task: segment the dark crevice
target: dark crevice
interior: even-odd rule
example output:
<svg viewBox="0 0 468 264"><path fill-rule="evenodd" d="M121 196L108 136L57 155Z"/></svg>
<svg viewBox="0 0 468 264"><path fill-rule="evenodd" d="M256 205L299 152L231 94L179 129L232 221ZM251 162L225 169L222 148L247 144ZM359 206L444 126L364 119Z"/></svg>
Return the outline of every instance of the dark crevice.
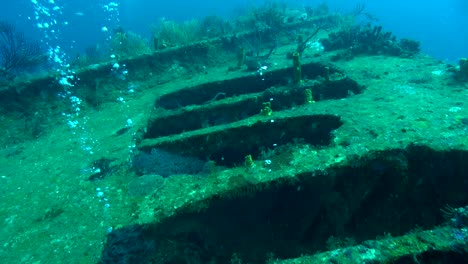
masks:
<svg viewBox="0 0 468 264"><path fill-rule="evenodd" d="M186 111L181 111L161 117L157 116L149 121L145 138L154 138L176 134L214 126L226 124L241 120L260 113L261 105L256 97L237 102L213 107L205 107L194 110Z"/></svg>
<svg viewBox="0 0 468 264"><path fill-rule="evenodd" d="M161 96L156 103L156 107L161 107L167 109L173 109L185 107L191 105L200 105L230 97L241 95L261 92L273 86L285 86L292 80L293 76L292 68L278 70L264 73L264 75L254 74L244 77L208 83L193 87L183 89L179 91ZM303 79L313 80L319 76L326 77L337 72L336 70L318 63L310 63L302 66Z"/></svg>
<svg viewBox="0 0 468 264"><path fill-rule="evenodd" d="M143 148L142 150L149 152L153 148L159 148L178 154L196 157L200 159L214 161L219 165L230 167L236 166L243 163L246 155L251 155L255 159L259 157L263 151L294 142L299 140L306 144L324 146L329 145L332 137L331 132L342 125L340 118L332 115L314 115L310 116L301 116L282 119L274 119L274 122L268 121L262 122L258 122L248 127L237 127L224 130L215 131L208 134L195 135L190 137L185 137L180 140L174 141L165 141L155 146Z"/></svg>
<svg viewBox="0 0 468 264"><path fill-rule="evenodd" d="M466 173L468 166L468 153L463 151L439 152L426 147L412 146L406 149L377 152L350 162L349 166L332 168L320 174L310 172L297 175L294 181L278 181L274 183L242 186L228 194L220 194L210 202L207 209L200 213L192 213L190 208L181 209L179 214L139 230L142 234L135 234L135 226L112 232L102 255L111 260L116 240L120 258L125 251L125 246L118 244L125 240L132 248L127 249L128 254L143 254L147 263L229 263L234 256L246 263L265 263L269 255L282 259L289 259L328 249L327 240L332 236L339 239L351 239L358 243L390 233L394 236L403 235L415 228L430 229L445 222L441 209L448 205L455 208L467 204L468 200ZM432 251L411 258L403 257L395 263L432 263L429 259L440 259L444 263L466 262L466 254ZM115 239L116 235L125 236L128 231L128 239L144 239L144 241L128 241L123 238Z"/></svg>
<svg viewBox="0 0 468 264"><path fill-rule="evenodd" d="M260 113L264 102L270 102L273 112L289 109L295 106L306 104L305 89L311 89L314 101L344 98L352 94L359 94L363 88L354 81L348 78L344 78L337 80L327 80L315 81L306 83L302 86L293 87L285 86L277 86L269 88L261 93L257 93L235 102L211 105L196 108L179 110L170 114L161 116L158 114L149 121L145 138L154 138L171 135L203 128L226 124L245 119Z"/></svg>

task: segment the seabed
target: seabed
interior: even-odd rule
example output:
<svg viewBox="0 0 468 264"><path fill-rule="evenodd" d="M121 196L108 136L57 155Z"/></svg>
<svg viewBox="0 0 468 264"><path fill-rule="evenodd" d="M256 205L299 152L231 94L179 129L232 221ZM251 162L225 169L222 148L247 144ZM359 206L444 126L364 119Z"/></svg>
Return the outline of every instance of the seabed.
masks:
<svg viewBox="0 0 468 264"><path fill-rule="evenodd" d="M292 59L286 56L297 47L293 44L278 46L269 59L269 66L259 71L249 71L237 65L236 47L230 45L233 36L224 36L118 61L131 73L129 79L121 80L112 73L112 63L102 63L77 70L78 83L72 91L84 101L76 118L81 124L78 129L70 129L62 115L70 106L56 94L62 90L53 74L7 84L0 88L1 120L0 180L2 229L0 251L4 263L413 263L468 263L468 191L468 130L467 83L455 79L446 64L421 54L406 58L385 55L359 56L349 60L335 60L340 51L320 52L305 52L301 58L301 80L296 82ZM138 175L133 168L133 156L154 153L155 149L186 157L210 160L199 173L166 176L148 174ZM82 147L92 145L92 154ZM126 126L128 118L132 120L132 126Z"/></svg>

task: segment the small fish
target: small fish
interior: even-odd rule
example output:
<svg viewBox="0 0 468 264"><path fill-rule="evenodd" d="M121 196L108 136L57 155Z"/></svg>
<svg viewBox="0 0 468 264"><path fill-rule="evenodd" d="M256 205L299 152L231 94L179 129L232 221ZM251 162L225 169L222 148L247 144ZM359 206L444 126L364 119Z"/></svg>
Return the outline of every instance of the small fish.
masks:
<svg viewBox="0 0 468 264"><path fill-rule="evenodd" d="M84 16L84 13L82 12L75 12L74 14L77 16Z"/></svg>

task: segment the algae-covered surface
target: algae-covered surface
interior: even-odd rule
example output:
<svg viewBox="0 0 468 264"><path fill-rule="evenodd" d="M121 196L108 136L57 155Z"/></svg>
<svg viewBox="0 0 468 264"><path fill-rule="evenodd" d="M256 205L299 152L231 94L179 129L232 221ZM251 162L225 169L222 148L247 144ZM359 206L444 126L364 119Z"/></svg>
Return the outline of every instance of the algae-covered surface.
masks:
<svg viewBox="0 0 468 264"><path fill-rule="evenodd" d="M278 46L268 60L268 66L255 71L240 67L235 52L225 52L215 42L203 41L191 48L174 48L158 67L151 64L160 57L149 55L128 59L129 80L120 80L110 73L108 65L82 69L82 80L75 92L83 100L73 117L80 125L72 129L63 113L69 111L69 103L33 80L30 88L3 94L0 160L1 217L2 221L0 253L3 263L263 263L390 263L428 263L432 259L454 263L466 261L467 226L466 215L457 217L456 208L466 206L468 199L466 174L468 143L467 83L457 78L453 67L419 53L412 56L363 55L341 60L339 51L305 51L301 59L302 79L296 82L292 59L287 54L296 49L295 43Z"/></svg>

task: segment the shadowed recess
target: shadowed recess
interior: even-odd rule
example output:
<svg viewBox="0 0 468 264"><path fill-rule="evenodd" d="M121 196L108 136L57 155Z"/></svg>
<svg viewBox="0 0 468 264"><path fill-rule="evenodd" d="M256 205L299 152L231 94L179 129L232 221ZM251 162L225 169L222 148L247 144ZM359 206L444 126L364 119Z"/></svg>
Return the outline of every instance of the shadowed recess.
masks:
<svg viewBox="0 0 468 264"><path fill-rule="evenodd" d="M294 180L284 180L253 186L248 183L209 201L208 207L204 212L192 213L193 204L181 209L178 214L159 223L147 225L140 229L130 226L111 233L103 254L108 259L114 258L113 251L116 246L121 247L116 257L122 257L125 247L120 243L125 238L115 239L116 235L127 236L129 240L138 239L143 241L127 241L130 247L126 253L137 252L148 264L154 259L166 263L189 263L183 260L193 260L199 263L229 263L233 255L247 263L264 263L270 255L283 259L294 258L302 255L330 249L330 238L358 243L386 234L402 235L417 227L427 229L440 225L445 220L440 209L449 205L453 207L461 206L468 202L467 183L464 175L468 167L468 153L461 151L439 152L426 147L411 146L406 149L377 152L352 161L349 166L333 168L322 174L304 173L296 176ZM427 258L432 253L428 252L422 257ZM136 228L140 233L134 235Z"/></svg>
<svg viewBox="0 0 468 264"><path fill-rule="evenodd" d="M258 122L247 127L237 127L214 131L208 134L199 134L188 137L183 137L177 140L169 140L163 141L153 144L151 140L143 141L139 148L145 152L149 152L154 148L160 148L170 152L178 153L182 155L194 156L205 160L209 159L223 166L231 167L242 164L246 155L251 155L255 158L259 157L262 151L273 148L300 140L307 144L323 146L329 145L331 140L331 132L342 125L340 118L332 115L312 115L310 116L300 116L281 119L269 120Z"/></svg>

